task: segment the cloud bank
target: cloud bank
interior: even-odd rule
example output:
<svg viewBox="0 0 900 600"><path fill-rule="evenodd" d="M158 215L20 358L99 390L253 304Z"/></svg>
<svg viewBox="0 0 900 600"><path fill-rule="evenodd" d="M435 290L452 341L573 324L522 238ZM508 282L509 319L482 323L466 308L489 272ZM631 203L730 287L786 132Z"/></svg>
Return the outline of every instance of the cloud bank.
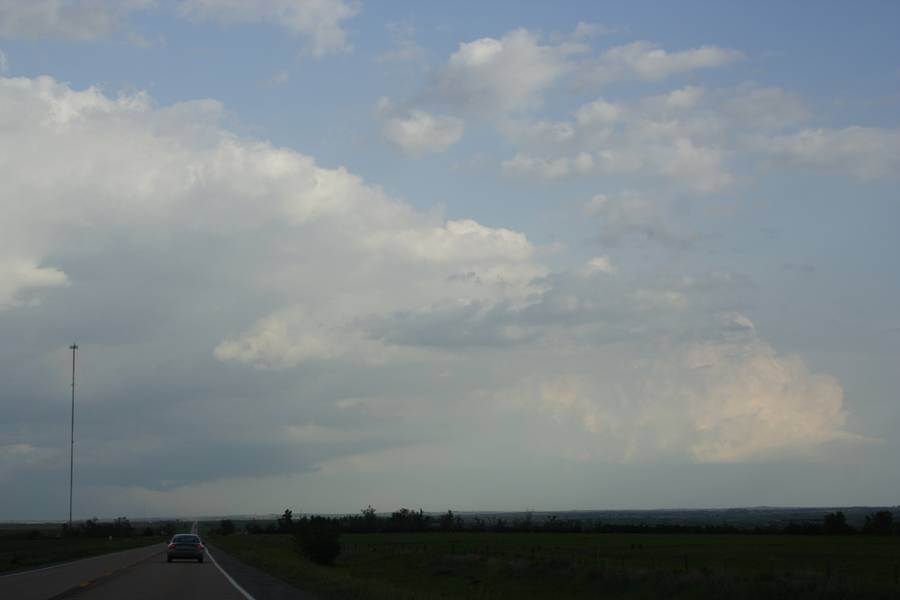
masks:
<svg viewBox="0 0 900 600"><path fill-rule="evenodd" d="M347 483L364 471L387 472L415 452L452 469L499 442L575 463L621 461L743 462L820 455L831 445L861 442L848 431L841 384L832 376L812 372L800 357L781 354L758 336L750 319L733 311L743 283L727 274L702 272L666 279L631 271L602 254L574 272L550 269L537 245L518 230L414 208L343 168L326 168L301 152L235 134L223 124L221 103L206 99L158 107L146 93L113 96L43 78L0 78L0 176L5 181L0 197L0 335L26 341L27 353L4 346L3 377L9 397L0 419L0 480L35 490L49 489L65 462L65 428L54 403L67 374L65 345L75 338L81 345L85 398L80 408L79 475L87 496L112 511L137 498L163 506L162 493L196 498L197 489L238 489L250 478L324 477ZM639 200L595 199L591 208L611 233L663 236L664 224ZM619 118L614 105L593 105L581 118L594 123ZM48 511L12 497L3 511Z"/></svg>

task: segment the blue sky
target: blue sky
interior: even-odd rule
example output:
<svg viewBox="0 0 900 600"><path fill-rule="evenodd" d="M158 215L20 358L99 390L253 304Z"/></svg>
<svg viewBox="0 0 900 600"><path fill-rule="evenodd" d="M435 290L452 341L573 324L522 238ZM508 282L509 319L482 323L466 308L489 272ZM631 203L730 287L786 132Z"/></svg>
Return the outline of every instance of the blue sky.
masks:
<svg viewBox="0 0 900 600"><path fill-rule="evenodd" d="M900 70L896 3L766 3L374 3L340 0L0 1L0 289L0 482L17 492L0 500L0 518L52 518L64 512L55 495L68 461L67 346L75 338L81 345L76 515L118 515L354 510L419 505L427 510L772 505L891 504L897 496L897 358L900 345L897 174L900 167Z"/></svg>

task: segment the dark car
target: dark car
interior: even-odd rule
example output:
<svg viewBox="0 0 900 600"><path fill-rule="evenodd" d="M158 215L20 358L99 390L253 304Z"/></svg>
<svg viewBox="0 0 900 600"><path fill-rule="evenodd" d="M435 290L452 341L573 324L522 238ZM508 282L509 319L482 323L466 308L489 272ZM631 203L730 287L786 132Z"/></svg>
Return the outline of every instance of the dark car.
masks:
<svg viewBox="0 0 900 600"><path fill-rule="evenodd" d="M174 536L168 545L167 550L167 561L171 563L173 559L194 559L201 563L203 562L205 548L199 536L194 534L179 534Z"/></svg>

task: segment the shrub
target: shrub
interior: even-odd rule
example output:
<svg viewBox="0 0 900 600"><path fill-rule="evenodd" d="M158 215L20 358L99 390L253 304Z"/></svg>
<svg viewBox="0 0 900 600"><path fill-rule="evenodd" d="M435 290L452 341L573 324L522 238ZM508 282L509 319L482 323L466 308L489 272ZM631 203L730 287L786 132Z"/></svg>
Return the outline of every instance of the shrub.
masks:
<svg viewBox="0 0 900 600"><path fill-rule="evenodd" d="M340 534L337 524L328 519L320 517L312 517L308 519L304 519L297 524L297 532L295 536L298 551L312 562L322 565L329 565L333 563L340 553Z"/></svg>
<svg viewBox="0 0 900 600"><path fill-rule="evenodd" d="M221 535L231 535L235 530L235 526L232 520L228 519L224 519L220 521L220 525L219 530Z"/></svg>

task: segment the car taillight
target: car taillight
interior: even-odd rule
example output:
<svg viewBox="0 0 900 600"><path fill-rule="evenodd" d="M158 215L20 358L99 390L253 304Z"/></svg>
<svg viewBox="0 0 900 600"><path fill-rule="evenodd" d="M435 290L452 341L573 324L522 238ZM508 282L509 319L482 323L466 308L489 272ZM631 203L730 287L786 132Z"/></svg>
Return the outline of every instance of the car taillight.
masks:
<svg viewBox="0 0 900 600"><path fill-rule="evenodd" d="M200 544L197 544L197 548L202 550L204 547L202 543L198 543Z"/></svg>
<svg viewBox="0 0 900 600"><path fill-rule="evenodd" d="M168 549L174 549L176 546L177 545L173 543L169 543L171 544L168 544Z"/></svg>

